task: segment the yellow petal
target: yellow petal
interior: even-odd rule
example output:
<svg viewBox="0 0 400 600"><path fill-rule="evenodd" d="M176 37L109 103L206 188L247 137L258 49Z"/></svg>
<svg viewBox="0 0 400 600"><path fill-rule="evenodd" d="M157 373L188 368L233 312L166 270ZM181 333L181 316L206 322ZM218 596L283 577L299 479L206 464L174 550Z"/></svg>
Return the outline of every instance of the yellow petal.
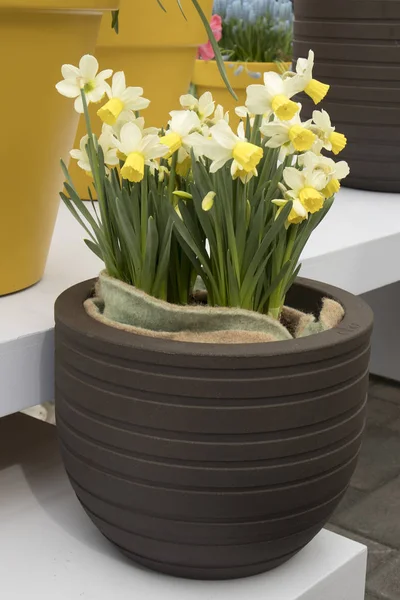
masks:
<svg viewBox="0 0 400 600"><path fill-rule="evenodd" d="M328 185L322 190L322 194L327 198L331 198L333 196L339 191L341 186L339 180L337 179L332 179Z"/></svg>
<svg viewBox="0 0 400 600"><path fill-rule="evenodd" d="M292 207L292 210L290 212L287 220L289 224L298 224L304 221L307 217L308 216L303 216L299 215Z"/></svg>
<svg viewBox="0 0 400 600"><path fill-rule="evenodd" d="M214 192L209 192L204 198L202 202L202 207L203 211L209 211L213 207L214 201L215 196L216 198L216 193Z"/></svg>
<svg viewBox="0 0 400 600"><path fill-rule="evenodd" d="M170 157L181 148L182 144L182 139L180 135L172 132L160 138L160 143L168 147L170 151L166 153L165 159Z"/></svg>
<svg viewBox="0 0 400 600"><path fill-rule="evenodd" d="M322 193L311 187L304 187L299 193L299 199L307 211L312 214L319 211L323 207L324 201L324 197Z"/></svg>
<svg viewBox="0 0 400 600"><path fill-rule="evenodd" d="M315 134L309 130L299 125L294 125L289 129L288 136L297 152L304 152L310 150L312 147L316 138Z"/></svg>
<svg viewBox="0 0 400 600"><path fill-rule="evenodd" d="M323 100L327 94L330 88L330 86L312 78L308 85L304 88L305 93L311 97L315 104L317 104Z"/></svg>
<svg viewBox="0 0 400 600"><path fill-rule="evenodd" d="M114 125L124 108L124 103L120 99L116 98L112 98L101 108L97 112L97 114L103 122L109 125Z"/></svg>
<svg viewBox="0 0 400 600"><path fill-rule="evenodd" d="M280 120L290 120L296 115L299 110L299 105L288 98L284 95L276 95L272 100L271 104L273 112L277 115Z"/></svg>
<svg viewBox="0 0 400 600"><path fill-rule="evenodd" d="M253 144L246 142L238 142L233 149L233 157L241 167L245 173L249 173L253 172L261 160L263 156L263 149Z"/></svg>
<svg viewBox="0 0 400 600"><path fill-rule="evenodd" d="M139 182L143 180L144 175L145 159L143 154L139 152L134 152L129 154L124 165L121 170L121 176L126 179L132 182Z"/></svg>
<svg viewBox="0 0 400 600"><path fill-rule="evenodd" d="M343 134L336 132L334 132L330 135L329 140L332 145L332 150L335 155L339 154L346 146L347 144L347 139Z"/></svg>

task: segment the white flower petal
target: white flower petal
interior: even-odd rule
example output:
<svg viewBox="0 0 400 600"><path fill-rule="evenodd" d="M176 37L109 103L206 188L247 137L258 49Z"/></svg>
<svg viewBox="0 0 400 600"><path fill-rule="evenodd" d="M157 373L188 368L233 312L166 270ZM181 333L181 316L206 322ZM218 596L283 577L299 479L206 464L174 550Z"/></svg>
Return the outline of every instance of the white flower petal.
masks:
<svg viewBox="0 0 400 600"><path fill-rule="evenodd" d="M121 140L120 149L124 154L128 154L136 151L140 148L142 141L142 133L139 127L135 123L129 122L131 123L127 123L122 127L120 135Z"/></svg>
<svg viewBox="0 0 400 600"><path fill-rule="evenodd" d="M81 75L84 79L90 80L94 80L97 74L99 67L98 61L94 56L87 54L82 57L79 64L79 68Z"/></svg>
<svg viewBox="0 0 400 600"><path fill-rule="evenodd" d="M124 72L120 71L116 72L113 76L111 87L112 93L112 97L122 98L121 97L126 89L126 81Z"/></svg>
<svg viewBox="0 0 400 600"><path fill-rule="evenodd" d="M248 110L251 114L263 115L271 110L271 102L272 98L269 92L264 85L250 85L247 89L247 93L246 106Z"/></svg>
<svg viewBox="0 0 400 600"><path fill-rule="evenodd" d="M61 69L62 77L63 75L64 79L68 79L75 80L81 76L81 74L79 70L76 66L69 64L64 64Z"/></svg>
<svg viewBox="0 0 400 600"><path fill-rule="evenodd" d="M284 82L279 74L271 71L264 73L264 82L268 92L273 97L284 93Z"/></svg>
<svg viewBox="0 0 400 600"><path fill-rule="evenodd" d="M76 99L74 105L75 111L81 114L85 113L84 112L83 103L81 96L79 95Z"/></svg>
<svg viewBox="0 0 400 600"><path fill-rule="evenodd" d="M283 176L284 180L288 187L296 192L304 187L304 175L300 171L293 167L288 167L284 169Z"/></svg>
<svg viewBox="0 0 400 600"><path fill-rule="evenodd" d="M335 178L340 180L343 179L349 175L350 171L349 164L345 161L341 161L335 164Z"/></svg>
<svg viewBox="0 0 400 600"><path fill-rule="evenodd" d="M76 81L68 80L63 80L56 84L56 88L59 93L64 96L70 98L75 98L80 95L80 89Z"/></svg>
<svg viewBox="0 0 400 600"><path fill-rule="evenodd" d="M233 132L229 125L225 121L221 121L211 128L210 133L214 141L220 146L225 149L232 150L239 140L239 139Z"/></svg>

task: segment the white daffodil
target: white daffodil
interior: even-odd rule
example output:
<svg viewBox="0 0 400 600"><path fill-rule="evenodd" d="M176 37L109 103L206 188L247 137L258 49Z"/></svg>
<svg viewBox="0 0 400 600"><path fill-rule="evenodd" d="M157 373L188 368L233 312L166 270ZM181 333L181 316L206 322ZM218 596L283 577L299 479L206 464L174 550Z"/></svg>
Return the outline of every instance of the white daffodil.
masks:
<svg viewBox="0 0 400 600"><path fill-rule="evenodd" d="M297 93L304 91L307 95L311 97L315 104L317 104L323 100L327 94L330 88L330 86L319 81L313 78L314 58L314 53L311 49L307 59L301 58L297 59L296 72L295 76L287 79L287 81L290 81L294 87Z"/></svg>
<svg viewBox="0 0 400 600"><path fill-rule="evenodd" d="M125 74L121 71L114 74L111 87L108 85L107 93L109 100L97 113L101 120L109 125L114 125L120 117L124 118L127 111L139 111L147 108L151 101L142 97L143 93L143 88L139 87L126 87Z"/></svg>
<svg viewBox="0 0 400 600"><path fill-rule="evenodd" d="M215 111L213 118L210 121L211 124L215 124L220 121L222 120L227 121L228 125L230 120L229 111L225 111L223 106L219 104L216 108Z"/></svg>
<svg viewBox="0 0 400 600"><path fill-rule="evenodd" d="M116 140L112 129L106 125L103 125L102 132L98 140L99 147L101 146L104 156L104 163L108 166L113 167L119 164L119 160L117 154ZM78 161L78 166L82 169L89 175L91 175L91 167L86 147L90 136L86 135L80 140L80 149L75 149L70 151L70 156L74 159Z"/></svg>
<svg viewBox="0 0 400 600"><path fill-rule="evenodd" d="M57 91L62 95L69 98L75 98L75 109L79 114L84 112L81 90L83 89L88 104L100 102L106 93L109 86L105 80L112 76L113 71L108 69L98 73L99 65L97 60L94 56L88 55L84 55L81 59L78 67L68 64L63 65L61 71L64 78L65 79L56 84Z"/></svg>
<svg viewBox="0 0 400 600"><path fill-rule="evenodd" d="M257 174L257 167L263 156L263 151L260 147L248 142L244 134L244 128L242 123L238 129L238 135L236 135L225 121L220 121L210 129L211 140L204 140L202 149L202 153L213 161L210 167L210 172L214 173L223 167L232 159L231 174L234 179L240 177L244 184Z"/></svg>
<svg viewBox="0 0 400 600"><path fill-rule="evenodd" d="M286 199L294 201L299 200L308 213L312 214L319 211L323 206L325 198L321 191L325 185L325 179L319 170L305 168L301 171L293 167L286 167L283 172L283 178L285 183L289 188L285 195Z"/></svg>
<svg viewBox="0 0 400 600"><path fill-rule="evenodd" d="M183 109L194 111L197 115L202 123L206 122L213 114L215 111L215 102L211 93L212 92L205 92L198 100L191 94L184 95L180 97L180 103Z"/></svg>
<svg viewBox="0 0 400 600"><path fill-rule="evenodd" d="M142 117L137 117L133 111L125 111L118 119L116 123L111 127L117 137L119 139L121 130L124 125L129 122L135 123L145 135L158 135L160 131L159 128L153 127L145 127L145 119Z"/></svg>
<svg viewBox="0 0 400 600"><path fill-rule="evenodd" d="M250 85L247 89L247 94L246 107L250 113L267 117L273 112L280 120L288 120L292 119L299 109L298 104L290 99L295 95L296 90L293 84L294 78L283 79L280 75L274 72L266 72L264 75L264 85Z"/></svg>
<svg viewBox="0 0 400 600"><path fill-rule="evenodd" d="M313 121L316 126L312 128L321 143L319 145L317 141L317 146L324 148L329 151L331 151L336 155L338 154L346 147L347 141L346 137L342 134L335 131L335 127L332 126L330 116L325 110L313 111Z"/></svg>
<svg viewBox="0 0 400 600"><path fill-rule="evenodd" d="M120 154L126 157L125 162L121 170L121 176L126 179L132 182L140 182L144 177L145 169L145 165L151 166L154 165L154 160L165 155L168 149L160 143L160 138L156 135L144 135L140 129L135 123L129 122L122 127L120 135L120 140L116 140L116 145Z"/></svg>
<svg viewBox="0 0 400 600"><path fill-rule="evenodd" d="M281 121L263 122L260 130L263 136L269 138L265 146L272 148L281 148L281 158L288 154L292 154L296 152L304 152L311 149L316 139L316 135L310 130L312 119L303 123L300 118L299 113L297 113L294 118L288 121ZM301 111L301 105L299 107Z"/></svg>
<svg viewBox="0 0 400 600"><path fill-rule="evenodd" d="M178 156L178 163L185 161L190 154L191 149L196 138L193 138L193 132L201 132L201 122L197 114L192 111L187 110L183 111L172 111L167 132L159 141L170 149L165 158L170 158L174 153L183 149Z"/></svg>
<svg viewBox="0 0 400 600"><path fill-rule="evenodd" d="M315 179L318 179L319 186L322 186L321 193L327 198L329 198L336 194L340 189L340 181L349 175L350 171L348 163L345 161L336 162L330 158L321 155L317 155L312 152L308 152L298 157L298 164L303 167L309 172L313 171Z"/></svg>

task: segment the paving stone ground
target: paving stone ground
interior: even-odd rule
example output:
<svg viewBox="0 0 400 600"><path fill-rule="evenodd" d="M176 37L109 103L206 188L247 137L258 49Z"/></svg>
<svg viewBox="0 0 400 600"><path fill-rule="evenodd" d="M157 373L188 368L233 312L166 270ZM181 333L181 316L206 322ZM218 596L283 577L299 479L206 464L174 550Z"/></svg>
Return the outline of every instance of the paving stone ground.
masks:
<svg viewBox="0 0 400 600"><path fill-rule="evenodd" d="M359 463L347 493L332 518L328 528L338 533L368 546L369 552L367 575L367 588L365 600L400 600L400 385L384 380L371 377L370 384L367 427Z"/></svg>

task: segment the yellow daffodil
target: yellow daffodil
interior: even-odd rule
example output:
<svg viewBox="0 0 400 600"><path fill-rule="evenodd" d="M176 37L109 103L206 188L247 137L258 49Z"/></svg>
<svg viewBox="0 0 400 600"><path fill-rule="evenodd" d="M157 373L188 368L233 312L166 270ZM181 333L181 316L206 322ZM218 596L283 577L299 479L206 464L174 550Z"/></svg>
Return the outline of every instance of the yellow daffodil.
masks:
<svg viewBox="0 0 400 600"><path fill-rule="evenodd" d="M99 65L97 59L91 55L84 55L81 59L78 67L68 64L63 65L61 71L64 79L55 85L57 90L61 95L70 98L75 98L75 109L79 114L84 112L81 94L82 89L85 94L87 104L100 102L106 93L109 86L105 81L112 76L113 71L108 69L98 73Z"/></svg>
<svg viewBox="0 0 400 600"><path fill-rule="evenodd" d="M272 203L276 205L279 209L277 212L276 217L278 217L283 208L287 205L288 202L292 202L292 208L289 214L286 225L288 226L292 224L299 224L308 218L308 213L302 203L298 199L294 198L293 200L289 199L280 199L272 200Z"/></svg>
<svg viewBox="0 0 400 600"><path fill-rule="evenodd" d="M279 121L277 120L269 122L264 121L260 129L261 133L268 139L266 146L272 148L282 148L281 158L283 158L288 154L292 154L296 152L304 152L310 150L313 146L317 136L310 130L312 119L303 123L300 118L299 114L296 114L294 118L288 121Z"/></svg>
<svg viewBox="0 0 400 600"><path fill-rule="evenodd" d="M121 128L120 140L115 141L120 154L126 157L125 163L121 170L121 176L126 179L132 182L139 182L143 179L145 171L145 165L154 166L154 160L165 155L167 148L160 143L160 138L156 135L143 135L143 133L137 125L133 123L127 123Z"/></svg>
<svg viewBox="0 0 400 600"><path fill-rule="evenodd" d="M291 120L299 110L299 105L290 99L295 95L296 90L293 84L294 78L283 79L279 74L272 72L266 72L264 75L264 85L250 85L247 89L247 95L246 106L249 112L256 115L263 115L267 117L273 112L280 120Z"/></svg>
<svg viewBox="0 0 400 600"><path fill-rule="evenodd" d="M220 169L228 162L232 159L231 174L234 179L240 177L242 181L246 182L252 177L257 174L257 167L263 156L263 151L261 147L248 142L244 134L244 128L242 122L238 129L238 135L236 135L225 121L220 121L210 129L210 133L211 139L203 142L202 153L213 161L210 167L210 172L215 173Z"/></svg>
<svg viewBox="0 0 400 600"><path fill-rule="evenodd" d="M143 93L143 88L139 87L126 87L126 82L124 72L118 72L114 74L111 87L108 85L107 93L109 100L97 113L104 123L111 125L115 125L119 118L126 119L126 111L139 111L145 109L149 106L150 101L142 97Z"/></svg>
<svg viewBox="0 0 400 600"><path fill-rule="evenodd" d="M311 97L315 104L317 104L323 100L327 94L330 88L330 86L319 81L313 78L314 58L314 53L311 49L307 59L300 58L297 60L296 71L296 76L286 79L292 82L292 86L298 89L295 93L303 91L309 96Z"/></svg>
<svg viewBox="0 0 400 600"><path fill-rule="evenodd" d="M329 151L331 151L336 155L338 154L346 147L347 141L346 137L342 134L335 131L335 127L332 126L330 116L325 110L313 111L313 121L315 125L312 130L317 134L320 143L320 147L324 148Z"/></svg>

